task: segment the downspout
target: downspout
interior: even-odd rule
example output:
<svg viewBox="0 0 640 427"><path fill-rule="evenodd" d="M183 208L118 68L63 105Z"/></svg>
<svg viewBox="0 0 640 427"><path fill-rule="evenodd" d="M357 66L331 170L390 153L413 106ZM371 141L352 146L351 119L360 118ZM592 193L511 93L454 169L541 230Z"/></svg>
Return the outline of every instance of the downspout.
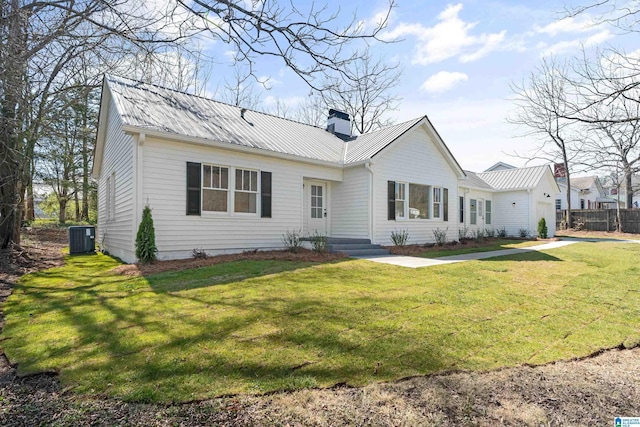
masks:
<svg viewBox="0 0 640 427"><path fill-rule="evenodd" d="M374 243L374 207L373 186L374 182L373 177L374 173L371 167L374 162L370 161L365 163L365 167L369 172L369 233L369 237L372 243Z"/></svg>
<svg viewBox="0 0 640 427"><path fill-rule="evenodd" d="M141 219L143 203L142 199L143 191L143 148L146 138L145 133L139 133L133 137L134 142L133 153L134 188L132 190L133 194L134 206L132 225L133 237L132 235L133 251L135 255L135 243L138 224Z"/></svg>
<svg viewBox="0 0 640 427"><path fill-rule="evenodd" d="M528 198L529 225L529 229L532 236L533 235L534 229L532 225L532 218L535 214L532 210L532 190L527 188ZM537 234L537 229L536 232Z"/></svg>

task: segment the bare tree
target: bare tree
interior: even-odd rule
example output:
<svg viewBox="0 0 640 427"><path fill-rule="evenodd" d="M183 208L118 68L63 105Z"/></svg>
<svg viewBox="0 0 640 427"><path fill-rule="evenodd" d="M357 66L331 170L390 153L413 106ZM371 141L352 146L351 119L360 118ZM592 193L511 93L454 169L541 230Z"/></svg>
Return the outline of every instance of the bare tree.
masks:
<svg viewBox="0 0 640 427"><path fill-rule="evenodd" d="M633 32L637 32L640 27L640 3L633 1L625 2L622 4L617 0L596 0L596 1L565 9L564 15L568 17L574 17L590 14L595 25L604 24L609 24L624 31Z"/></svg>
<svg viewBox="0 0 640 427"><path fill-rule="evenodd" d="M375 59L367 48L363 53L344 70L346 77L341 75L333 79L332 83L328 85L329 89L322 92L325 105L344 111L350 115L352 126L357 133L361 134L384 127L392 123L387 114L397 108L399 97L391 92L397 85L400 79L401 71L398 63L388 63L383 59Z"/></svg>
<svg viewBox="0 0 640 427"><path fill-rule="evenodd" d="M261 81L257 82L255 77L248 68L241 63L235 62L233 65L233 73L230 80L225 79L224 86L222 93L222 100L235 106L250 109L257 109L261 102L260 89L257 85L264 85L267 81Z"/></svg>
<svg viewBox="0 0 640 427"><path fill-rule="evenodd" d="M530 159L542 159L553 162L561 161L564 167L567 189L567 213L565 221L568 227L572 227L571 210L571 164L580 151L580 145L574 127L574 121L564 118L572 109L575 103L566 78L568 68L566 64L559 64L554 58L543 60L542 65L534 70L526 83L510 85L514 94L515 112L507 118L508 122L520 126L526 130L520 136L532 136L538 138L539 144L532 154L526 157Z"/></svg>
<svg viewBox="0 0 640 427"><path fill-rule="evenodd" d="M388 0L387 14L370 29L354 14L345 25L337 24L338 17L344 18L344 14L340 9L330 10L327 4L319 6L314 2L305 3L305 7L291 2L272 0L241 2L230 0L218 0L211 2L200 0L187 1L177 0L178 4L200 19L200 25L209 31L212 36L232 46L235 53L236 60L247 64L252 75L257 57L272 57L281 59L284 65L305 81L313 89L318 90L325 89L322 85L327 75L340 75L347 79L354 78L346 71L349 65L359 59L360 53L351 48L351 42L372 40L385 41L379 38L381 31L386 27L390 13L395 4L395 0Z"/></svg>

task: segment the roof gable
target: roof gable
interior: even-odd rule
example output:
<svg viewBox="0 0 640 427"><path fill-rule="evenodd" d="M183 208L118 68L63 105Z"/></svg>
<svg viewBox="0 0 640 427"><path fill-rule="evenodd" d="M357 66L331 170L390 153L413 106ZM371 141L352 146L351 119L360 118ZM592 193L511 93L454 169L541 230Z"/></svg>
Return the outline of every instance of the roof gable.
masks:
<svg viewBox="0 0 640 427"><path fill-rule="evenodd" d="M478 173L477 176L496 190L500 191L511 190L524 190L533 189L538 186L545 173L552 173L548 165L531 167L500 170L489 172ZM554 180L554 185L557 187Z"/></svg>

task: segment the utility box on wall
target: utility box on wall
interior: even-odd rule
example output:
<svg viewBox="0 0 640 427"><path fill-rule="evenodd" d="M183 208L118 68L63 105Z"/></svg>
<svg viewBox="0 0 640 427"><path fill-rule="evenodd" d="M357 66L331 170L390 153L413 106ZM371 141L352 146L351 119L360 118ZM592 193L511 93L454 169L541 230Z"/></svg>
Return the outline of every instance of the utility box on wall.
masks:
<svg viewBox="0 0 640 427"><path fill-rule="evenodd" d="M73 226L69 228L69 253L72 254L91 253L95 252L95 226Z"/></svg>

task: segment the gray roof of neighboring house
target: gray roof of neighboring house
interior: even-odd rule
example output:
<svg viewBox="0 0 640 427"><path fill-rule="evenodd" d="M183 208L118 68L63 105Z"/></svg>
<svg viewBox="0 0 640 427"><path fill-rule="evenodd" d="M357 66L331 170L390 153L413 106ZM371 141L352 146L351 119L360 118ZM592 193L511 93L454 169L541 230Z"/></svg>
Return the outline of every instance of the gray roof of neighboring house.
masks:
<svg viewBox="0 0 640 427"><path fill-rule="evenodd" d="M489 172L493 171L511 169L515 169L516 167L505 163L500 161L498 162L487 169L483 172Z"/></svg>
<svg viewBox="0 0 640 427"><path fill-rule="evenodd" d="M347 143L325 129L263 113L245 109L205 98L119 77L107 76L105 78L119 112L125 125L150 130L255 148L312 159L343 164L347 164L369 159L423 120L424 116L373 132L351 138Z"/></svg>
<svg viewBox="0 0 640 427"><path fill-rule="evenodd" d="M551 170L545 165L539 166L501 170L490 172L477 173L477 176L496 190L509 190L528 189L536 187L547 170Z"/></svg>
<svg viewBox="0 0 640 427"><path fill-rule="evenodd" d="M484 189L493 191L495 189L482 179L474 172L465 170L465 174L467 175L467 180L460 180L460 185L464 187L470 187L480 189Z"/></svg>
<svg viewBox="0 0 640 427"><path fill-rule="evenodd" d="M572 187L576 187L580 189L587 189L591 188L591 186L595 184L596 176L586 176L584 177L571 177L571 183Z"/></svg>

